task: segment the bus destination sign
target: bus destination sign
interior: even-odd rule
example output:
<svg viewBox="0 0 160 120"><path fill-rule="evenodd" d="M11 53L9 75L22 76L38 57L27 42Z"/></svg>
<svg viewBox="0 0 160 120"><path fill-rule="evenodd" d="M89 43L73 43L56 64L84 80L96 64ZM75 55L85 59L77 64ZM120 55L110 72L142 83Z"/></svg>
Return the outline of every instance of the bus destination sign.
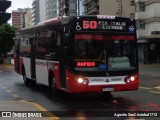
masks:
<svg viewBox="0 0 160 120"><path fill-rule="evenodd" d="M77 31L81 31L85 30L83 31L94 30L99 30L106 31L104 30L113 31L128 31L127 24L127 23L123 21L122 23L122 21L110 20L111 21L107 20L96 20L98 21L94 20L90 21L91 20L80 20L82 21L77 21L76 30Z"/></svg>

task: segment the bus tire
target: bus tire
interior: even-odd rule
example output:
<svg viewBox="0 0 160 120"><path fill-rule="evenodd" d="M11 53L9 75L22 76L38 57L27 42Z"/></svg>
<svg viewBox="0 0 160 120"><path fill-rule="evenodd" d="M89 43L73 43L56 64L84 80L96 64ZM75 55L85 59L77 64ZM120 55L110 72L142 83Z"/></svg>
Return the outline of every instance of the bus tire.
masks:
<svg viewBox="0 0 160 120"><path fill-rule="evenodd" d="M32 87L36 87L37 83L36 80L31 80L31 85Z"/></svg>
<svg viewBox="0 0 160 120"><path fill-rule="evenodd" d="M30 79L26 77L26 74L23 66L23 79L25 86L29 86L30 84Z"/></svg>
<svg viewBox="0 0 160 120"><path fill-rule="evenodd" d="M52 93L57 93L58 91L56 87L55 77L52 75L50 75L49 78L49 86Z"/></svg>

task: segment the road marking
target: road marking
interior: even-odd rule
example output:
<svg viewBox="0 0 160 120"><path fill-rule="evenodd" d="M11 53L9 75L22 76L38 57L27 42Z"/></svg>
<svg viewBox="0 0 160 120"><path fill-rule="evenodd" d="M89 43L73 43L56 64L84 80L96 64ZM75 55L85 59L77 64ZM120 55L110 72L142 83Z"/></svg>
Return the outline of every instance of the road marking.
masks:
<svg viewBox="0 0 160 120"><path fill-rule="evenodd" d="M11 95L16 98L20 98L20 96L14 93Z"/></svg>
<svg viewBox="0 0 160 120"><path fill-rule="evenodd" d="M8 88L4 86L0 86L2 87L1 88L6 89Z"/></svg>
<svg viewBox="0 0 160 120"><path fill-rule="evenodd" d="M2 67L14 67L14 65L12 64L3 64Z"/></svg>
<svg viewBox="0 0 160 120"><path fill-rule="evenodd" d="M151 90L152 88L145 87L141 87L139 88L144 89Z"/></svg>
<svg viewBox="0 0 160 120"><path fill-rule="evenodd" d="M140 119L142 118L138 119L134 118L132 120L146 120L144 119ZM123 119L126 120L130 120L132 119Z"/></svg>
<svg viewBox="0 0 160 120"><path fill-rule="evenodd" d="M39 104L34 102L30 102L26 100L20 100L20 102L28 103L33 105L38 109L41 111L46 112L47 117L48 116L53 116L48 118L50 118L50 120L60 120L60 118L56 116L47 110L43 107L39 105Z"/></svg>
<svg viewBox="0 0 160 120"><path fill-rule="evenodd" d="M99 103L104 105L107 106L111 106L109 104L99 101L98 100Z"/></svg>
<svg viewBox="0 0 160 120"><path fill-rule="evenodd" d="M160 86L158 86L154 88L159 89L160 89Z"/></svg>
<svg viewBox="0 0 160 120"><path fill-rule="evenodd" d="M141 75L148 75L158 77L160 76L160 73L150 72L140 72Z"/></svg>
<svg viewBox="0 0 160 120"><path fill-rule="evenodd" d="M146 74L144 72L140 72L140 74L143 74L141 75Z"/></svg>
<svg viewBox="0 0 160 120"><path fill-rule="evenodd" d="M7 89L6 92L11 93L12 93L12 91Z"/></svg>
<svg viewBox="0 0 160 120"><path fill-rule="evenodd" d="M160 75L152 75L150 76L159 77Z"/></svg>
<svg viewBox="0 0 160 120"><path fill-rule="evenodd" d="M22 113L24 111L25 113L25 110L23 106L23 103L28 105L28 110L30 106L31 106L35 107L32 109L34 109L33 112L37 112L35 111L39 110L43 112L41 113L45 112L46 116L55 116L53 117L42 117L42 120L44 119L47 120L60 120L60 118L54 115L38 104L33 102L29 102L25 100L21 100L17 101L0 101L0 104L5 104L3 105L10 103L8 104L12 104L8 107L10 108L6 108L12 111L12 107L15 107L13 108L17 107L17 109L22 109ZM18 104L16 107L14 103ZM48 113L52 114L50 115L46 113ZM33 110L30 111L31 113L32 111Z"/></svg>
<svg viewBox="0 0 160 120"><path fill-rule="evenodd" d="M160 94L160 92L153 91L149 91L149 92L157 94Z"/></svg>

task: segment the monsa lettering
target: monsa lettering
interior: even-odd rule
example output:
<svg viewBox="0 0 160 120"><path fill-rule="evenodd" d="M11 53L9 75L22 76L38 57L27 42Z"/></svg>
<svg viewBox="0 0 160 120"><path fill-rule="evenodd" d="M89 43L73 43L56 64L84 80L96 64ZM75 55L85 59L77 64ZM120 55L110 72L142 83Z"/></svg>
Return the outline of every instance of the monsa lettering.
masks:
<svg viewBox="0 0 160 120"><path fill-rule="evenodd" d="M46 66L47 65L46 62L42 62L38 61L36 63L37 65Z"/></svg>

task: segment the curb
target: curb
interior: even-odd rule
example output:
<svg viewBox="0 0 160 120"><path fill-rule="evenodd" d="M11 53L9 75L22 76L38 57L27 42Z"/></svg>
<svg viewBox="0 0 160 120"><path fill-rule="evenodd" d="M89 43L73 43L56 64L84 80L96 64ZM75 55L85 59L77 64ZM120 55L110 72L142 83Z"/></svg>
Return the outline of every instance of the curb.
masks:
<svg viewBox="0 0 160 120"><path fill-rule="evenodd" d="M0 64L0 66L2 66L11 67L15 65L13 64Z"/></svg>

